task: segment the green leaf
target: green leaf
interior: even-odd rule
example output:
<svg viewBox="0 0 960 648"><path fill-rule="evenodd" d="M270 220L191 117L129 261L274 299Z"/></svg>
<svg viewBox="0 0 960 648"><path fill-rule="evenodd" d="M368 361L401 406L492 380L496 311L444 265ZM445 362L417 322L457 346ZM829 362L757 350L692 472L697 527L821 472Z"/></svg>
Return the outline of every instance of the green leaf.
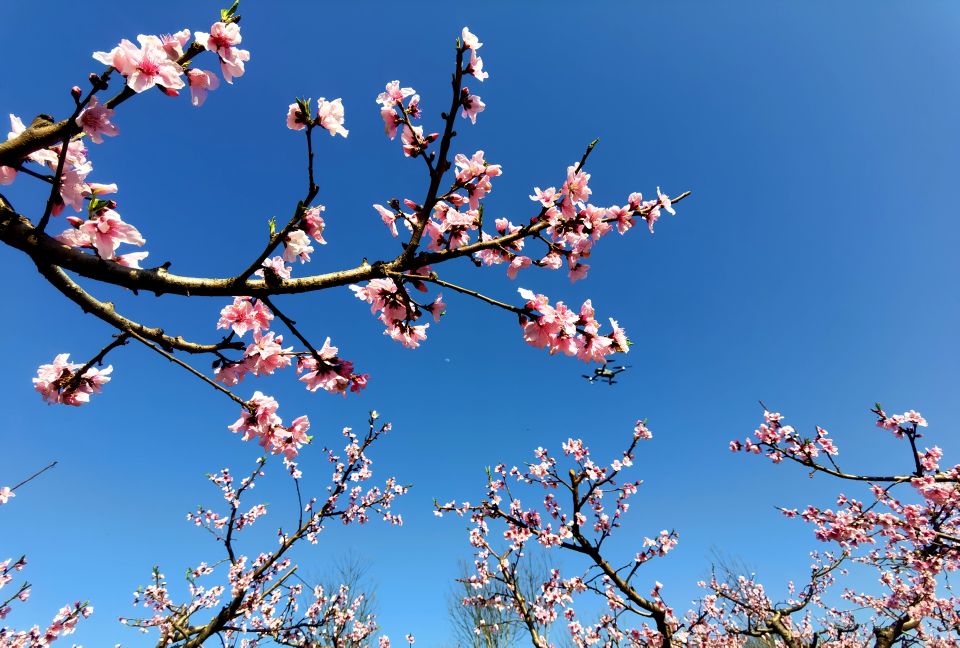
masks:
<svg viewBox="0 0 960 648"><path fill-rule="evenodd" d="M301 113L304 123L308 123L312 120L310 104L311 100L310 98L297 98L296 102Z"/></svg>
<svg viewBox="0 0 960 648"><path fill-rule="evenodd" d="M222 22L228 21L232 16L236 14L239 6L239 0L235 0L229 9L221 9L220 12Z"/></svg>
<svg viewBox="0 0 960 648"><path fill-rule="evenodd" d="M108 205L109 201L97 198L93 198L89 201L88 208L88 213L92 216Z"/></svg>
<svg viewBox="0 0 960 648"><path fill-rule="evenodd" d="M270 236L271 240L276 234L276 218L272 216L268 222Z"/></svg>

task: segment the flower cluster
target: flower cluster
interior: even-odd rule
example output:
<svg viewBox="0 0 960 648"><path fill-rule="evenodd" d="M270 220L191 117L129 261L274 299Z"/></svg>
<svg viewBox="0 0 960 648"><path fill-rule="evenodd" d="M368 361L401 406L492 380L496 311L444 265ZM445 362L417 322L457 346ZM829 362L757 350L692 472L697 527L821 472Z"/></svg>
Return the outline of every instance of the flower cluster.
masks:
<svg viewBox="0 0 960 648"><path fill-rule="evenodd" d="M257 646L276 643L299 646L336 644L361 646L379 629L372 614L362 613L365 595L346 584L338 587L305 586L291 579L297 567L285 555L299 541L316 542L326 523L334 519L346 524L364 524L374 512L393 525L402 524L402 518L390 511L393 501L407 490L390 477L382 487L362 485L373 477L372 462L367 455L368 449L391 428L388 424L376 426L377 412L371 412L368 433L359 437L348 428L342 432L348 441L342 455L324 449L334 467L325 500L312 499L304 503L292 531L278 530L278 545L272 552L249 556L237 553L234 544L238 534L268 513L265 504L243 505L243 499L264 475L265 456L259 459L250 475L238 481L226 468L208 477L220 491L227 508L223 512L201 507L187 515L187 521L208 531L227 550L228 560L215 563L202 562L186 572L189 598L176 604L173 590L158 567L154 569L150 583L137 589L133 602L152 613L147 618L121 619L122 623L146 633L153 628L159 633L161 645L198 638L207 626L222 636L227 645ZM301 476L296 464L284 459L290 477L298 481ZM193 619L202 614L212 617L197 624ZM389 638L381 637L380 642L389 646ZM220 573L220 582L210 581Z"/></svg>
<svg viewBox="0 0 960 648"><path fill-rule="evenodd" d="M87 619L93 612L93 607L85 603L77 602L73 604L62 607L45 628L35 625L28 630L18 631L6 626L0 626L0 646L7 648L30 648L48 645L63 637L74 633L77 625L81 619ZM26 558L22 556L16 561L9 559L0 562L0 591L14 579L14 572L21 572L26 565ZM4 620L11 611L10 604L16 601L25 602L30 598L31 590L27 583L22 583L15 594L6 599L0 594L0 620Z"/></svg>
<svg viewBox="0 0 960 648"><path fill-rule="evenodd" d="M301 447L310 441L311 437L307 433L311 424L307 416L296 417L290 426L284 426L282 420L276 413L279 405L275 399L256 391L248 402L239 419L227 428L236 433L243 433L242 440L258 439L259 444L266 450L274 454L283 454L289 459L295 458Z"/></svg>
<svg viewBox="0 0 960 648"><path fill-rule="evenodd" d="M287 127L292 130L302 130L308 127L318 126L327 130L331 136L339 135L347 138L349 131L343 127L346 119L341 97L330 101L322 97L317 100L317 108L315 118L311 112L310 99L301 99L294 103L289 105L286 121Z"/></svg>
<svg viewBox="0 0 960 648"><path fill-rule="evenodd" d="M584 361L603 362L605 357L611 354L629 352L629 342L624 331L615 320L609 319L612 330L608 335L600 335L599 330L601 325L595 318L595 313L590 300L585 301L578 312L571 310L562 301L551 306L547 297L522 288L518 292L527 301L525 305L528 316L521 322L526 342L538 348L547 348L551 354L559 352L569 356L575 356Z"/></svg>
<svg viewBox="0 0 960 648"><path fill-rule="evenodd" d="M567 167L567 177L559 191L553 186L543 189L535 187L530 199L540 205L540 212L530 222L545 226L544 232L548 246L547 254L534 263L539 267L559 269L566 260L571 281L576 281L585 277L590 267L581 261L589 257L595 244L600 238L614 230L623 235L633 226L637 217L647 221L651 234L662 209L674 215L671 199L657 188L658 199L644 201L641 193L631 193L625 206L598 207L586 202L593 193L589 186L590 174L583 171L581 163Z"/></svg>
<svg viewBox="0 0 960 648"><path fill-rule="evenodd" d="M39 366L37 377L33 379L34 386L46 402L53 404L58 403L75 406L79 406L89 402L90 396L100 392L104 384L111 381L112 365L105 368L88 367L79 376L77 372L85 366L69 362L69 354L58 354L52 363Z"/></svg>
<svg viewBox="0 0 960 648"><path fill-rule="evenodd" d="M492 596L479 595L465 598L464 605L508 610L529 628L538 628L531 633L534 645L544 648L549 644L539 631L563 617L575 646L589 646L608 639L651 636L657 633L647 626L629 630L620 627L616 611L624 609L628 598L663 622L677 623L668 607L659 598L659 583L649 599L640 597L629 583L639 566L654 557L665 555L677 545L677 535L674 531L663 530L653 539L647 538L624 578L601 556L600 551L629 508L628 499L637 493L639 481L618 483L618 473L633 464L635 446L638 442L652 437L644 421L638 421L634 427L633 438L621 457L606 465L595 463L582 440L571 438L561 446L563 453L572 466L565 471L544 447L534 451L535 461L523 469L498 465L490 471L486 497L480 505L450 503L435 506L437 516L449 512L470 516L473 523L468 539L476 551L474 572L465 582L478 590L497 582L500 592ZM526 545L532 541L547 549L560 548L591 556L596 574L563 578L559 569L552 570L547 580L533 590L534 594L524 593L517 579L518 560L531 550ZM602 593L613 614L603 614L596 624L584 624L577 620L574 597L589 591ZM510 481L534 488L534 492L544 492L541 506L524 505L516 488L508 486ZM502 542L497 542L490 528L493 522L503 523ZM571 495L567 506L558 500L557 492ZM639 642L626 645L648 645Z"/></svg>
<svg viewBox="0 0 960 648"><path fill-rule="evenodd" d="M261 332L269 329L273 314L264 302L245 297L236 297L234 302L223 308L217 327L232 330L235 335L242 336L249 332L253 332L253 343L247 346L242 359L237 360L219 359L215 365L215 380L229 386L237 385L249 372L256 376L273 374L277 370L291 366L293 358L297 358L296 369L309 391L320 389L333 393L345 394L349 391L360 392L366 385L369 375L355 373L353 362L338 357L338 348L331 345L328 337L320 349L294 352L293 347L282 347L284 336Z"/></svg>
<svg viewBox="0 0 960 648"><path fill-rule="evenodd" d="M960 479L960 465L944 470L940 466L943 454L939 447L918 448L919 428L928 426L924 417L913 409L901 415L889 415L877 404L873 410L879 427L890 431L909 446L910 470L903 474L861 476L843 471L834 458L839 452L824 428L817 426L812 438L803 437L776 412L765 411L763 424L745 442L733 441L730 449L766 455L777 464L786 459L810 468L812 474L821 473L851 481L868 482L872 502L841 493L836 499L836 509L809 505L803 510L781 508L786 517L797 517L813 525L816 539L839 546L839 554L826 554L814 564L810 587L800 600L819 602L819 594L834 581L829 574L846 560L877 568L885 593L877 596L846 589L841 596L855 607L872 611L878 620L888 619L889 626L883 627L879 620L873 633L851 634L849 641L865 640L869 636L899 637L911 629L923 645L942 646L943 633L960 622L960 598L939 593L943 575L960 570ZM827 607L828 616L835 618L823 636L836 636L845 623L849 628L849 614ZM744 586L736 592L714 583L711 587L729 602L743 600ZM766 615L767 624L776 608L759 600L749 606L758 619ZM794 636L812 638L814 634L810 623L794 631ZM911 488L897 497L895 488ZM746 609L735 602L734 609L742 614ZM902 619L911 619L911 626L904 629Z"/></svg>
<svg viewBox="0 0 960 648"><path fill-rule="evenodd" d="M116 255L116 251L122 243L142 246L146 241L135 227L123 221L120 215L112 208L117 204L113 201L103 201L95 198L88 203L88 218L84 220L77 217L67 217L67 221L73 227L58 235L57 240L72 247L93 249L101 259L114 261L126 267L140 268L139 262L148 256L148 252L139 252Z"/></svg>
<svg viewBox="0 0 960 648"><path fill-rule="evenodd" d="M63 162L60 185L57 200L52 209L54 216L63 212L65 206L70 206L74 211L83 212L84 201L97 195L116 192L116 185L105 185L87 182L86 179L93 169L92 162L87 158L88 150L83 140L76 137L70 141L64 151L62 142L30 153L22 163L31 162L41 165L54 172L60 167L60 158L63 157ZM109 114L102 112L102 107L94 106L91 115L82 112L78 117L82 129L85 125L84 117L100 126L91 129L94 134L116 134L113 130L104 125L109 122ZM12 140L22 135L27 129L19 117L9 114L11 129L8 134L8 140ZM17 173L17 169L10 167L0 167L0 184L11 184ZM99 137L94 141L101 141Z"/></svg>
<svg viewBox="0 0 960 648"><path fill-rule="evenodd" d="M439 296L430 307L422 307L411 298L404 287L399 285L391 278L370 280L365 286L350 286L357 298L370 304L372 313L379 313L378 318L386 327L384 333L408 348L417 348L420 342L426 339L426 330L430 324L415 324L425 309L430 311L438 320L444 306ZM429 272L429 269L420 269L417 274Z"/></svg>

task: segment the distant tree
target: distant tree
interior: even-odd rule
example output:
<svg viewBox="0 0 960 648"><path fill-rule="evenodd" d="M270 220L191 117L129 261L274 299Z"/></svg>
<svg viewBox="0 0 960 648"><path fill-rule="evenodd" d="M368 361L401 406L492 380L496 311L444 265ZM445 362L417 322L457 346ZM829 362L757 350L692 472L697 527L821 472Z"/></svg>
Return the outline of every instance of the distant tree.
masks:
<svg viewBox="0 0 960 648"><path fill-rule="evenodd" d="M460 575L448 599L448 615L454 630L456 645L462 648L504 648L524 643L526 635L520 621L504 609L494 605L479 606L464 603L475 600L495 601L499 598L505 600L509 598L509 592L504 584L495 580L482 584L471 581L471 568L466 562L460 562ZM540 584L549 577L550 568L544 555L540 554L535 558L528 555L517 561L515 567L517 583L528 596L535 596Z"/></svg>

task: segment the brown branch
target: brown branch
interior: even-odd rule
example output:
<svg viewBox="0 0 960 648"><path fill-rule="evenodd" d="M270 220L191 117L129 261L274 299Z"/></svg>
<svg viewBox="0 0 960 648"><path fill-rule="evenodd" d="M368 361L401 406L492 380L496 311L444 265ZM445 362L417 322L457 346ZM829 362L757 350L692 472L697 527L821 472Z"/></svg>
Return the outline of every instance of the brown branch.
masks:
<svg viewBox="0 0 960 648"><path fill-rule="evenodd" d="M815 472L822 472L828 475L844 480L895 484L909 482L918 476L915 475L861 475L842 472L818 463L809 458L803 458L784 452L784 448L761 441L758 446L781 452L784 458L811 469ZM935 482L946 483L957 483L960 479L950 473L938 472L932 476Z"/></svg>
<svg viewBox="0 0 960 648"><path fill-rule="evenodd" d="M77 388L85 373L95 365L100 364L109 352L118 347L126 344L129 336L127 333L122 333L116 336L114 340L101 349L95 356L72 374L70 378L62 388L62 392L65 394L70 392Z"/></svg>
<svg viewBox="0 0 960 648"><path fill-rule="evenodd" d="M16 166L31 153L54 145L59 141L67 140L83 130L71 119L65 119L55 123L47 116L41 114L42 120L35 119L31 125L16 137L0 143L0 166ZM125 85L119 93L107 101L103 106L112 109L138 94ZM194 41L178 61L181 67L206 49ZM104 89L114 68L108 68L99 77L98 84ZM234 22L237 17L231 17L227 22ZM162 92L162 88L157 86L158 91Z"/></svg>
<svg viewBox="0 0 960 648"><path fill-rule="evenodd" d="M26 484L38 477L45 472L51 469L57 465L59 462L55 460L43 468L37 471L30 476L10 488L11 491L15 491Z"/></svg>
<svg viewBox="0 0 960 648"><path fill-rule="evenodd" d="M225 278L212 278L181 276L170 273L163 267L149 270L129 268L70 247L35 229L28 219L15 213L4 204L0 204L0 241L24 252L38 264L55 265L91 279L135 290L187 296L250 296L254 297L311 292L356 283L386 276L385 269L401 272L470 255L476 252L509 244L548 227L548 223L540 221L517 232L475 243L452 250L421 254L405 262L362 264L352 268L295 279L285 280L279 285L271 285L261 280L239 280L235 277ZM685 191L671 201L676 203L691 194Z"/></svg>
<svg viewBox="0 0 960 648"><path fill-rule="evenodd" d="M279 309L274 304L268 297L262 297L261 300L286 326L291 333L306 347L307 351L316 361L319 367L329 364L321 358L316 347L307 340L304 335L300 333L296 326L296 322L288 317Z"/></svg>
<svg viewBox="0 0 960 648"><path fill-rule="evenodd" d="M183 368L225 395L245 409L250 409L248 403L211 379L187 363L167 352L148 340L131 331L128 331L129 335L173 363Z"/></svg>
<svg viewBox="0 0 960 648"><path fill-rule="evenodd" d="M450 166L447 157L452 139L455 135L453 128L461 101L461 85L463 73L463 56L466 49L462 44L456 49L456 67L451 81L452 93L452 99L449 111L445 116L445 124L439 147L439 156L436 167L431 168L430 175L431 180L426 197L419 211L420 219L401 255L396 258L393 263L402 265L410 261L416 251L426 227L429 222L431 213L436 204L441 181Z"/></svg>
<svg viewBox="0 0 960 648"><path fill-rule="evenodd" d="M312 144L312 135L313 123L308 123L306 129L306 136L308 156L308 190L303 200L298 203L292 217L280 231L272 235L266 247L248 267L236 277L235 281L242 282L247 280L255 272L262 267L262 263L269 257L280 243L286 240L287 236L299 225L310 204L317 196L319 189L314 179L314 156Z"/></svg>
<svg viewBox="0 0 960 648"><path fill-rule="evenodd" d="M439 279L435 272L428 275L407 274L387 272L388 276L394 276L413 281L422 281L431 283L448 288L457 292L471 296L484 302L515 313L519 315L529 315L531 312L526 309L502 302L486 296L476 291Z"/></svg>
<svg viewBox="0 0 960 648"><path fill-rule="evenodd" d="M215 344L201 344L188 341L180 336L167 336L160 327L148 327L125 317L116 312L113 304L109 302L101 302L87 292L58 267L37 265L39 272L45 278L58 290L72 301L80 306L83 311L92 314L113 327L123 332L133 333L153 341L168 350L179 350L193 354L204 353L213 353L225 349L244 349L243 343L225 340Z"/></svg>

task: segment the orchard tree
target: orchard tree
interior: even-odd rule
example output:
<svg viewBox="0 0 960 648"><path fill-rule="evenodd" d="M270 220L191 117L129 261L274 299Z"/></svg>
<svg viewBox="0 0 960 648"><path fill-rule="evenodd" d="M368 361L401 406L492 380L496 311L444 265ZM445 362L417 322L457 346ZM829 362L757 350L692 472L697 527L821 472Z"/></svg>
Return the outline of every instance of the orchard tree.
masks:
<svg viewBox="0 0 960 648"><path fill-rule="evenodd" d="M626 194L614 204L594 205L588 165L596 140L571 165L558 165L555 186L535 187L515 219L484 217L484 201L503 169L481 151L457 150L457 129L483 122L484 102L476 91L489 76L479 52L484 44L466 26L455 41L449 98L425 97L394 79L374 99L386 134L424 173L424 188L415 196L381 196L370 211L400 243L398 255L314 275L300 270L325 240L326 213L313 164L318 150L349 136L342 99L292 98L284 123L304 144L304 186L285 220L272 220L261 250L234 272L214 277L174 275L170 262L147 262L146 225L124 220L118 187L93 172L92 151L121 135L124 114L144 92L159 93L202 107L209 93L241 80L252 55L244 48L237 3L205 30L124 38L112 49L92 53L100 69L64 94L66 118L10 116L10 135L0 146L0 185L41 184L47 195L34 205L6 192L0 196L0 241L26 256L52 288L106 325L102 345L61 354L41 365L32 382L48 404L84 406L114 378L108 358L131 342L149 349L237 405L238 417L224 428L263 447L263 456L237 473L225 467L207 476L224 501L189 512L188 520L211 535L220 550L197 559L187 574L187 595L180 598L157 567L134 600L142 611L121 622L149 634L157 646L389 646L361 593L348 586L305 586L288 554L294 545L313 542L330 522L359 526L376 517L396 526L403 522L392 506L408 487L391 476L375 483L371 452L390 428L374 410L360 433L344 427L341 448L315 447L307 414L281 419L278 400L248 384L275 373L295 374L303 389L342 395L361 392L371 377L342 354L334 340L308 337L299 314L277 308L276 297L346 288L367 305L392 340L413 350L425 342L430 325L440 322L450 295L476 300L516 318L524 342L541 349L601 364L630 349L626 333L615 319L597 316L590 299L574 307L522 287L517 302L499 300L441 274L450 262L499 267L510 280L539 269L565 270L572 282L587 277L590 257L602 237L653 225L690 193ZM638 584L644 563L670 552L679 533L667 529L641 541L633 558L610 556L605 542L618 528L639 483L619 480L650 431L639 421L622 456L608 464L594 464L583 441L572 438L562 447L569 469L540 447L526 468L493 468L482 504L438 504L435 511L470 515L476 559L463 602L483 617L523 626L536 647L552 646L551 631L578 645L743 646L759 641L782 646L957 645L958 607L944 576L957 568L957 468L940 469L940 449L917 444L926 421L914 411L892 417L876 406L879 423L907 443L912 466L902 474L863 475L843 472L835 461L836 447L823 429L807 440L769 411L753 437L730 446L839 479L869 484L870 502L841 496L836 509L784 510L813 524L828 548L815 555L808 581L777 604L751 579L705 581L702 601L690 611L676 611L667 604L661 583ZM219 300L221 317L206 331L168 331L96 296L98 288ZM276 544L252 552L240 547L238 535L268 513L250 494L270 470L296 485L298 516L279 525ZM45 646L69 633L94 610L87 601L64 606L46 627L0 628L0 646ZM533 588L517 582L525 546L530 541L582 557L584 570L570 575L555 569ZM826 594L849 562L877 568L884 591L874 595L845 590L837 603ZM329 484L320 496L302 492L297 457L305 451L322 453L330 463ZM594 595L607 608L596 623L578 615L573 602ZM19 579L0 607L0 619L29 598L30 586ZM23 557L0 562L0 588L12 583L27 564ZM0 489L0 504L15 504L29 478ZM537 507L519 499L519 489L546 491Z"/></svg>

